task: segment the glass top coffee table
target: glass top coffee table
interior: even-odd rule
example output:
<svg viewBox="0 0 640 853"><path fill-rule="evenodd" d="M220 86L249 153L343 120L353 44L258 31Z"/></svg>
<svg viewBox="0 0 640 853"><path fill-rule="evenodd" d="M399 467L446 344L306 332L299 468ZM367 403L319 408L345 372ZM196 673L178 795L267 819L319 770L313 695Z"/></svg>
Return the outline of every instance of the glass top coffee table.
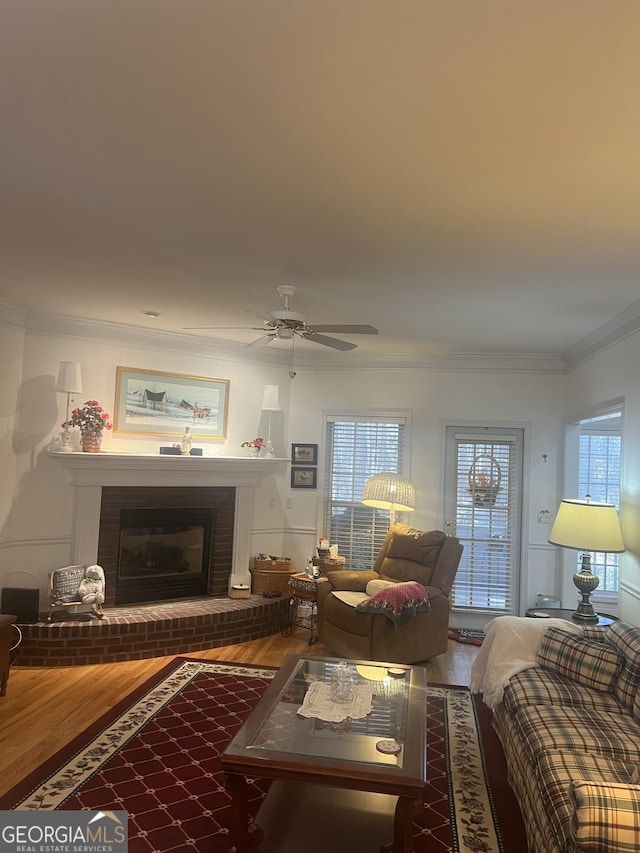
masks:
<svg viewBox="0 0 640 853"><path fill-rule="evenodd" d="M380 848L395 853L408 853L411 848L411 819L426 782L426 673L423 667L366 661L347 661L356 692L350 703L331 702L331 680L340 659L295 656L288 658L221 757L227 786L232 798L229 826L231 844L236 851L268 849L269 830L264 834L262 816L275 811L281 826L298 810L317 796L317 803L328 802L336 791L347 825L363 819L357 815L364 797L370 798L364 807L369 813L379 810L376 798L391 802L397 796L392 815L392 840ZM247 778L275 779L257 817L257 826L250 826ZM314 805L310 813L318 827L303 824L312 836L329 822L335 836L340 821L331 814L334 805ZM309 837L296 839L298 850L309 849ZM268 803L281 798L280 808ZM284 842L273 849L285 850ZM350 800L350 792L368 792L355 795Z"/></svg>

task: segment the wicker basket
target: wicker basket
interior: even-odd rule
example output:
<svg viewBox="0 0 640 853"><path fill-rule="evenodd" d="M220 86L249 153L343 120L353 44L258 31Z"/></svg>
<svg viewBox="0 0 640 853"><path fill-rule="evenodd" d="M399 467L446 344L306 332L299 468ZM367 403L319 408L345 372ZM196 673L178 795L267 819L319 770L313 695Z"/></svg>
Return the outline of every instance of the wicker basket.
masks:
<svg viewBox="0 0 640 853"><path fill-rule="evenodd" d="M328 557L319 557L313 558L313 564L318 566L321 575L325 576L330 572L344 570L346 557L339 556L334 558Z"/></svg>
<svg viewBox="0 0 640 853"><path fill-rule="evenodd" d="M233 585L230 590L229 597L233 599L246 599L250 598L251 594L251 589L249 585L245 584L239 584L237 585Z"/></svg>
<svg viewBox="0 0 640 853"><path fill-rule="evenodd" d="M250 570L252 578L252 593L257 594L275 591L284 594L288 594L288 580L295 571L292 567L289 560L287 569L273 569L269 562L269 569L254 568Z"/></svg>
<svg viewBox="0 0 640 853"><path fill-rule="evenodd" d="M292 562L290 558L283 558L274 560L260 559L256 557L254 561L254 568L257 570L267 570L274 571L279 570L288 572L292 571Z"/></svg>

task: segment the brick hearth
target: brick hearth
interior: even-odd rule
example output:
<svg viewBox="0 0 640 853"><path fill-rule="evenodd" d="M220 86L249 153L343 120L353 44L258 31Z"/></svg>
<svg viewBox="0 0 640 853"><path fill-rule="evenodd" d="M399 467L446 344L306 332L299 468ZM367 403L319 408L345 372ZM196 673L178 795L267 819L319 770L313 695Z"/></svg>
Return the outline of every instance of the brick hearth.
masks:
<svg viewBox="0 0 640 853"><path fill-rule="evenodd" d="M289 598L266 599L254 594L250 599L204 598L106 609L102 621L83 613L75 616L70 612L62 619L59 614L53 623L20 624L23 640L13 653L15 665L42 667L82 665L119 662L199 651L256 639L281 632L289 622Z"/></svg>

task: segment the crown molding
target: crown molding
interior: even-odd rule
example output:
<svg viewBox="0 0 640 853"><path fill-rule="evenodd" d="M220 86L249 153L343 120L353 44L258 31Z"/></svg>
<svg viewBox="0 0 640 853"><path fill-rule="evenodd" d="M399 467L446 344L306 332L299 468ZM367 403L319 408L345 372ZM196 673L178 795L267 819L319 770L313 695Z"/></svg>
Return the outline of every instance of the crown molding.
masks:
<svg viewBox="0 0 640 853"><path fill-rule="evenodd" d="M154 330L132 325L78 318L38 311L20 312L16 309L15 316L21 318L26 329L31 332L85 338L141 348L166 349L188 355L226 361L267 364L289 367L291 363L290 349L270 348L251 349L242 344L168 331ZM358 352L338 353L324 348L316 354L296 350L294 370L364 370L381 369L402 371L420 370L473 373L529 373L562 374L567 370L565 360L561 354L542 354L476 353L472 352L423 354L414 352L391 352L373 356Z"/></svg>
<svg viewBox="0 0 640 853"><path fill-rule="evenodd" d="M3 325L16 328L25 329L25 325L28 313L27 310L6 301L0 299L0 325Z"/></svg>
<svg viewBox="0 0 640 853"><path fill-rule="evenodd" d="M640 331L640 300L597 329L592 333L565 351L564 356L568 369L572 369L595 355L620 342L626 338Z"/></svg>

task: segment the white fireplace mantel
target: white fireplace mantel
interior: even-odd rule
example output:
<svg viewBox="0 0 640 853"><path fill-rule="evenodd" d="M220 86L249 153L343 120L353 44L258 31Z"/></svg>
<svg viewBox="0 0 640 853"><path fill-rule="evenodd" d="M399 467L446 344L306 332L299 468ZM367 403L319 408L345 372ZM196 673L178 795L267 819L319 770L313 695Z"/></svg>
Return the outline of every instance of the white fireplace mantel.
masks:
<svg viewBox="0 0 640 853"><path fill-rule="evenodd" d="M52 451L48 454L61 463L70 473L74 491L71 559L73 563L91 565L97 562L102 486L165 486L180 487L197 486L232 487L236 488L234 547L230 585L241 583L250 584L250 536L253 507L253 489L267 474L276 474L289 459L278 458L222 457L201 457L161 455L142 455L107 453L65 453Z"/></svg>

